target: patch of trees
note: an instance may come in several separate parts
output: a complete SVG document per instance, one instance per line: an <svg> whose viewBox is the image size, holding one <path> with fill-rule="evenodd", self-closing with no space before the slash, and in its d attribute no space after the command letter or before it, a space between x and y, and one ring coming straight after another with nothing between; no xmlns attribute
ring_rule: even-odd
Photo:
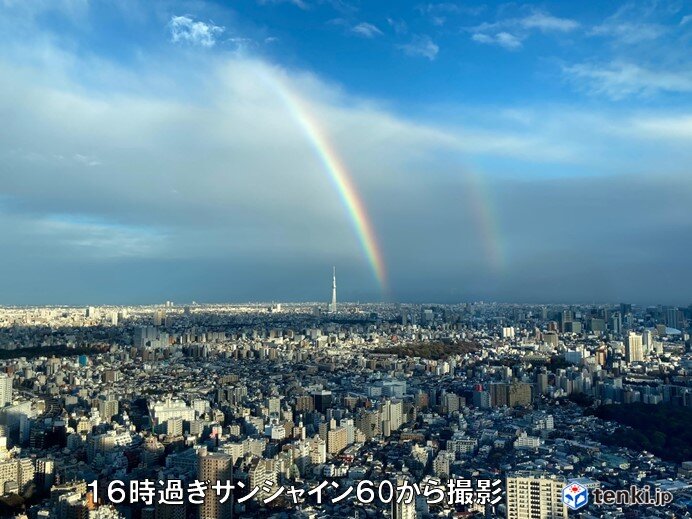
<svg viewBox="0 0 692 519"><path fill-rule="evenodd" d="M54 356L59 357L63 357L97 353L107 351L107 347L69 347L65 345L57 345L55 346L36 347L12 349L0 349L0 360L12 359L17 358L24 357L28 359L43 356L49 357Z"/></svg>
<svg viewBox="0 0 692 519"><path fill-rule="evenodd" d="M438 360L457 355L462 355L477 351L478 349L477 345L467 341L456 343L430 342L420 342L403 345L399 345L383 348L374 349L372 353L389 354L394 354L401 358L410 357L419 357L434 360Z"/></svg>
<svg viewBox="0 0 692 519"><path fill-rule="evenodd" d="M661 404L657 405L636 403L620 405L601 405L591 412L602 419L619 423L630 428L620 427L604 439L608 444L626 447L636 451L646 450L666 460L677 462L692 460L692 409Z"/></svg>

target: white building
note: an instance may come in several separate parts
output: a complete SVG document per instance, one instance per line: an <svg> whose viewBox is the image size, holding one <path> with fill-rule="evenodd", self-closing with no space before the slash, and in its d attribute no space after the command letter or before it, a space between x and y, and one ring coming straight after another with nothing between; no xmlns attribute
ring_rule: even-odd
<svg viewBox="0 0 692 519"><path fill-rule="evenodd" d="M553 475L527 472L519 472L508 475L506 489L507 519L532 519L536 518L547 519L568 519L567 508L562 501L562 489L566 482Z"/></svg>

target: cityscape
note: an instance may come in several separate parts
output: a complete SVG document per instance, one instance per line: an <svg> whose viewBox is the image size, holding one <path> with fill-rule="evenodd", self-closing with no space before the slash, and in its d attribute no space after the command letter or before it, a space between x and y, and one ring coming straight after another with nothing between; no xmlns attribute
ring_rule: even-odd
<svg viewBox="0 0 692 519"><path fill-rule="evenodd" d="M560 1L555 0L0 0L0 517L19 519L692 519L692 2L683 0Z"/></svg>
<svg viewBox="0 0 692 519"><path fill-rule="evenodd" d="M692 306L580 305L525 305L476 302L454 305L366 304L337 302L335 273L330 303L207 304L166 302L151 306L49 307L4 307L0 310L1 378L0 391L2 511L21 517L155 518L306 517L448 517L567 518L569 510L562 497L564 486L576 483L593 494L637 487L669 496L667 501L593 503L570 513L583 518L640 517L687 517L692 509L692 409L690 335ZM195 499L192 484L208 481L209 489ZM211 489L215 481L233 481L233 490Z"/></svg>

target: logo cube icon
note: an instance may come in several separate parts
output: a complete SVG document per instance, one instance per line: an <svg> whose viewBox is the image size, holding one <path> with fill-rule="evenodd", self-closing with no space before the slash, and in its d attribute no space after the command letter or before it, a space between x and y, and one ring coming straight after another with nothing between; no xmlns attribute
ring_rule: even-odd
<svg viewBox="0 0 692 519"><path fill-rule="evenodd" d="M571 482L562 488L562 500L565 505L572 510L577 510L588 503L588 489L579 483Z"/></svg>

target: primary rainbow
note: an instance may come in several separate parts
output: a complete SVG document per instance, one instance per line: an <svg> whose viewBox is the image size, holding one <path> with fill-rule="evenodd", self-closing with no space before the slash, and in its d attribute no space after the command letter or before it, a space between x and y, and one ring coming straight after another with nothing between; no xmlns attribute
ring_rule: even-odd
<svg viewBox="0 0 692 519"><path fill-rule="evenodd" d="M279 96L310 142L316 154L322 163L338 193L347 211L362 248L368 260L374 275L382 291L386 292L386 275L383 257L377 242L375 233L364 204L348 171L338 153L306 103L296 94L279 78L273 74L264 72L262 76Z"/></svg>

